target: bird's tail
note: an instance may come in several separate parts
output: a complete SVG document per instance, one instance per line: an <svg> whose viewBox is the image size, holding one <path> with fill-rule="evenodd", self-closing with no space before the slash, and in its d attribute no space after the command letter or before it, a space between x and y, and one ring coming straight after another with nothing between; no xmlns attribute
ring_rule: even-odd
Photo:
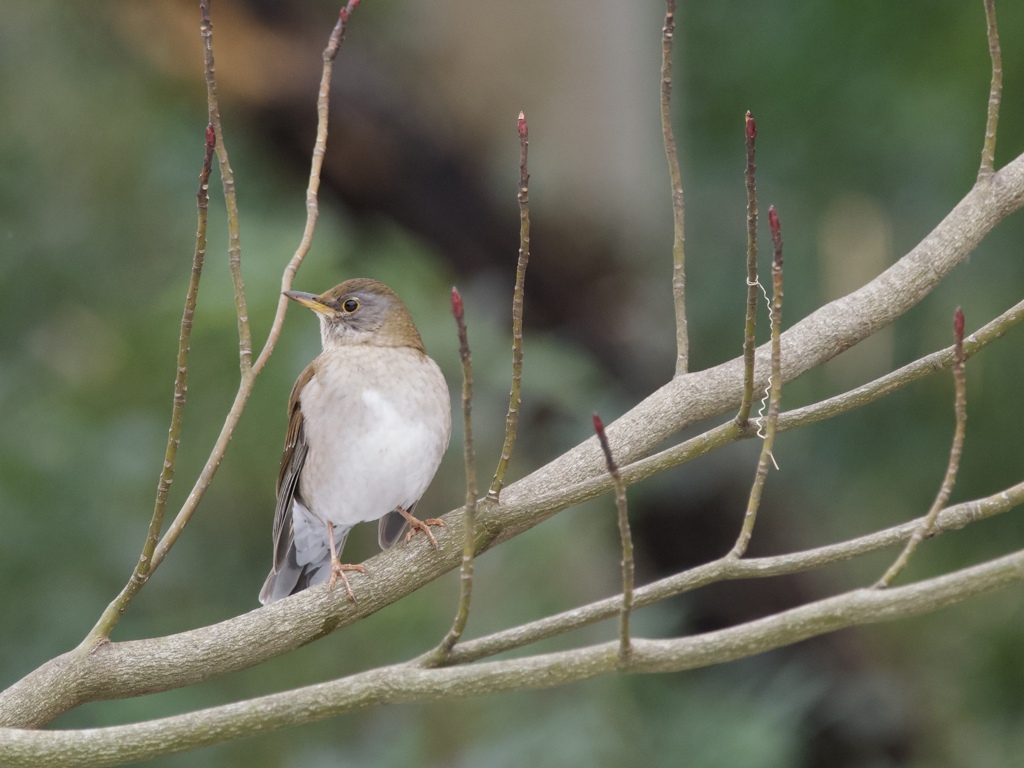
<svg viewBox="0 0 1024 768"><path fill-rule="evenodd" d="M288 596L295 594L311 586L327 581L331 574L331 562L329 549L325 540L323 547L323 553L316 556L309 562L299 562L299 556L294 542L290 545L285 560L276 568L271 570L259 594L261 604L266 605ZM336 550L340 555L350 530L349 527L336 526L334 530L335 546Z"/></svg>

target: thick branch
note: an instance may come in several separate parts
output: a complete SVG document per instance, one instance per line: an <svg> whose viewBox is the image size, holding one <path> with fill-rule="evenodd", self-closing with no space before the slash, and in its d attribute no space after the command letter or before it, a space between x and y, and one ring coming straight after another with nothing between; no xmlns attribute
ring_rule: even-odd
<svg viewBox="0 0 1024 768"><path fill-rule="evenodd" d="M397 665L322 684L178 716L129 725L74 731L40 731L0 729L0 760L5 766L38 768L112 765L179 752L291 725L314 721L382 704L460 698L477 695L564 685L618 670L616 641L570 651L468 666L427 669L411 665ZM1018 552L986 563L912 585L886 590L862 589L820 601L739 626L687 638L634 641L630 671L650 673L684 671L743 658L843 628L891 620L930 611L1024 581L1024 552Z"/></svg>

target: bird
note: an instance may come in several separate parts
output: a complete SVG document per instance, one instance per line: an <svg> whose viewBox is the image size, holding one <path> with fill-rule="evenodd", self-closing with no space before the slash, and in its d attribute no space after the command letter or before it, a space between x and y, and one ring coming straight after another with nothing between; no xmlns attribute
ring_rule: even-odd
<svg viewBox="0 0 1024 768"><path fill-rule="evenodd" d="M426 353L422 339L405 304L394 291L376 279L351 278L321 294L285 290L285 296L314 311L319 318L322 352L299 374L288 402L288 426L276 489L277 499L273 529L273 565L258 598L265 605L328 580L331 591L340 577L350 600L356 601L345 571L367 571L363 566L342 564L339 556L351 528L359 522L379 520L378 541L383 550L396 543L408 525L407 541L423 530L436 550L438 544L429 526L445 525L440 519L418 520L412 512L435 475L452 433L449 389L440 368Z"/></svg>

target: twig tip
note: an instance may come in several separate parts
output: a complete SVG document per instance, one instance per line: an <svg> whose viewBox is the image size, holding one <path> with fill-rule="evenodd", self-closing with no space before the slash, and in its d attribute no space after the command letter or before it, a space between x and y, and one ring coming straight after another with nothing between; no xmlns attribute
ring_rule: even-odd
<svg viewBox="0 0 1024 768"><path fill-rule="evenodd" d="M348 21L352 13L360 4L361 0L349 0L346 6L342 7L339 13L339 16L343 24L347 24Z"/></svg>
<svg viewBox="0 0 1024 768"><path fill-rule="evenodd" d="M526 118L524 112L520 110L518 117L517 128L519 135L522 140L526 139L528 135L528 128Z"/></svg>
<svg viewBox="0 0 1024 768"><path fill-rule="evenodd" d="M207 151L212 151L216 145L216 136L213 124L208 122L205 135L205 144Z"/></svg>
<svg viewBox="0 0 1024 768"><path fill-rule="evenodd" d="M464 308L462 299L457 287L453 286L451 295L452 313L457 320L461 320L463 318Z"/></svg>
<svg viewBox="0 0 1024 768"><path fill-rule="evenodd" d="M753 142L756 138L757 130L755 121L750 111L748 110L745 116L745 123L746 137L748 142Z"/></svg>
<svg viewBox="0 0 1024 768"><path fill-rule="evenodd" d="M598 414L595 411L592 415L593 425L605 458L608 470L613 479L618 482L620 476L618 468L613 456L610 445L608 441L603 422Z"/></svg>

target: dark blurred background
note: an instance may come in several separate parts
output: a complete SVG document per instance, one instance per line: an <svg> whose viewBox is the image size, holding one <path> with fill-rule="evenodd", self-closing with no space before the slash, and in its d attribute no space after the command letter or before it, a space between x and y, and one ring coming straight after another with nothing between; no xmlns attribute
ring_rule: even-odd
<svg viewBox="0 0 1024 768"><path fill-rule="evenodd" d="M482 479L498 457L508 391L511 296L517 246L517 112L529 118L533 254L527 286L523 421L511 475L518 478L586 437L591 410L610 421L671 376L674 338L669 280L672 222L658 119L661 3L366 0L354 18L336 70L320 225L295 287L316 292L357 274L383 279L405 298L454 391L460 379L447 290L458 283L466 302L477 379L476 424ZM165 442L180 316L194 240L195 194L206 118L196 2L60 2L0 4L0 684L5 685L78 642L127 578L144 538ZM977 171L990 80L982 1L680 3L677 34L675 120L686 186L689 311L693 368L716 364L740 353L744 286L743 114L749 108L758 120L759 201L779 208L786 240L786 325L866 282L920 240L970 187ZM837 634L730 665L678 675L600 679L564 689L448 703L389 707L150 763L161 766L680 766L1015 766L1024 752L1024 604L1019 591L1008 591L932 615ZM321 52L338 9L328 2L215 0L214 25L225 130L239 189L245 278L255 339L262 341L274 311L281 271L301 235ZM832 422L781 436L752 554L784 552L864 533L924 513L941 481L952 431L952 382L943 374ZM252 609L269 563L274 488L291 382L319 347L314 320L293 310L210 493L179 544L115 632L118 640L187 630ZM408 658L432 646L451 622L458 582L451 574L372 618L272 663L183 691L84 707L58 720L59 727L99 726L159 716L293 687ZM482 634L610 594L616 589L618 558L613 502L608 497L562 514L480 559L470 634ZM1024 227L1019 213L996 229L966 264L896 325L787 387L785 408L830 396L949 343L953 309L962 304L970 331L1022 298ZM723 554L737 532L758 446L730 447L630 489L642 582ZM237 383L237 345L219 181L212 183L210 247L193 337L189 398L172 507L182 502L223 420ZM970 428L955 501L992 493L1024 477L1019 382L1024 372L1019 331L974 358L968 368ZM714 587L638 613L637 630L651 637L714 629L867 583L890 561L890 552L804 576ZM922 578L1024 546L1022 516L1012 513L925 544L904 578ZM1024 5L999 5L1006 82L997 165L1024 149ZM421 510L441 514L463 498L458 436ZM611 622L541 646L549 649L612 638ZM372 525L351 539L345 560L358 561L376 551Z"/></svg>

